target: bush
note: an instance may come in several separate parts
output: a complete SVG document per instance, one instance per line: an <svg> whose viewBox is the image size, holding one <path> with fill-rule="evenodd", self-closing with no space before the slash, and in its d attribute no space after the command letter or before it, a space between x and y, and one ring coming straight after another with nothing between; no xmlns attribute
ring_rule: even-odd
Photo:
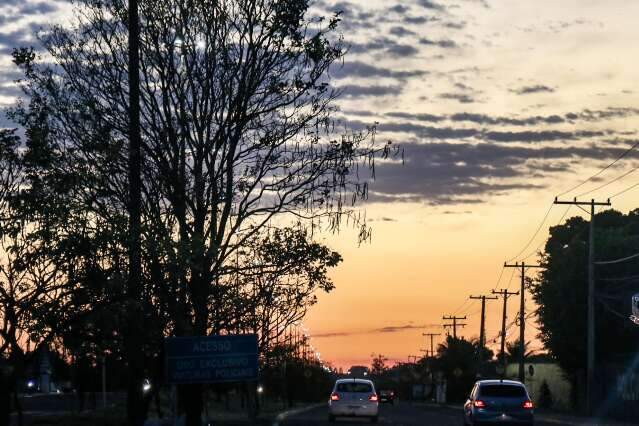
<svg viewBox="0 0 639 426"><path fill-rule="evenodd" d="M541 408L551 408L554 402L552 394L548 384L546 380L544 380L540 388L540 394L538 402L538 406Z"/></svg>

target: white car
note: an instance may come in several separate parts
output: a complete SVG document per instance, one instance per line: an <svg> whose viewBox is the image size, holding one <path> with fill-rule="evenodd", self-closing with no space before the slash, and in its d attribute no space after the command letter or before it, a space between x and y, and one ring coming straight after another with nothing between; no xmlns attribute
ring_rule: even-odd
<svg viewBox="0 0 639 426"><path fill-rule="evenodd" d="M379 400L373 382L369 380L359 379L341 379L336 381L328 403L329 413L329 422L334 422L337 417L368 417L374 423L378 422L379 404Z"/></svg>

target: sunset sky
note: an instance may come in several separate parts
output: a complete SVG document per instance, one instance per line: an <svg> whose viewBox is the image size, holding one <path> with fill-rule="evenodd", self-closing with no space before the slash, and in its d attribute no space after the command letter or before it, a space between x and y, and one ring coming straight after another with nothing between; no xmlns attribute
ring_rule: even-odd
<svg viewBox="0 0 639 426"><path fill-rule="evenodd" d="M325 242L342 254L345 261L331 273L337 288L328 295L322 294L304 322L323 358L338 366L370 363L372 353L380 353L395 361L403 361L427 347L423 332L442 332L442 315L468 315L464 337L478 336L480 303L467 301L468 296L488 293L498 285L515 290L520 279L514 270L501 271L503 262L523 252L517 260L534 252L547 237L548 226L556 225L566 212L565 206L552 207L539 233L530 241L556 196L579 183L626 151L636 141L639 118L639 58L639 3L622 0L358 0L334 2L321 0L313 2L313 14L329 10L343 10L342 32L350 49L343 67L332 69L333 84L343 89L337 118L344 128L356 129L378 122L378 136L403 146L406 164L379 163L369 202L362 206L373 228L372 241L359 246L353 229L325 237ZM71 9L66 1L0 0L0 105L9 105L17 94L12 81L17 76L8 56L12 47L33 44L32 33L46 22L65 22ZM607 198L639 182L639 173L631 174L598 191L583 194L639 165L634 152L597 178L564 196ZM488 304L487 337L498 337L501 301ZM639 188L612 198L613 207L624 212L634 208ZM509 300L509 322L514 319L520 305L514 298ZM536 333L532 319L526 335L532 340ZM567 215L582 214L575 207ZM10 125L2 118L0 126Z"/></svg>

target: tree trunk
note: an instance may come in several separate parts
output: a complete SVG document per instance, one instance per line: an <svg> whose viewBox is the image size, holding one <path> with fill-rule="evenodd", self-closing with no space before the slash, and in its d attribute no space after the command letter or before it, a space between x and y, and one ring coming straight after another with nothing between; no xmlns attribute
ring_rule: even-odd
<svg viewBox="0 0 639 426"><path fill-rule="evenodd" d="M202 385L197 384L178 385L178 403L186 415L186 422L185 426L201 426L201 417L203 409L202 392Z"/></svg>

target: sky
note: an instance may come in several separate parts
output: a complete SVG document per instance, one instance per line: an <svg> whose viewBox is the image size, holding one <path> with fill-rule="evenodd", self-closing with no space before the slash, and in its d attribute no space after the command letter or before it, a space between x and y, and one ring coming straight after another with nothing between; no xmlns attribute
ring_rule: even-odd
<svg viewBox="0 0 639 426"><path fill-rule="evenodd" d="M392 361L402 361L428 347L422 333L446 333L441 327L443 314L468 316L461 334L469 339L479 335L479 302L468 301L468 296L486 294L495 288L516 289L519 281L515 270L502 270L503 261L525 258L532 262L549 229L563 218L584 213L561 206L551 207L553 199L616 159L638 140L636 129L639 121L639 88L634 87L639 73L639 29L633 20L639 13L639 4L625 0L359 0L343 1L315 0L312 14L342 10L341 28L349 50L343 65L330 70L334 85L343 91L335 118L344 129L359 129L377 123L377 137L402 146L405 161L378 163L368 202L362 206L373 230L372 240L359 246L354 229L323 237L324 242L342 254L345 261L330 274L337 288L329 294L321 294L304 323L323 359L341 367L371 363L372 354L382 354ZM34 44L33 32L44 25L69 20L71 7L64 1L24 0L0 0L0 107L11 104L17 94L13 81L17 76L9 58L12 47ZM639 188L613 196L639 182L637 154L633 152L593 180L568 193L564 197L612 198L613 207L624 212L634 209ZM501 301L492 301L487 308L487 336L492 347L500 327ZM515 320L519 300L509 299L508 324ZM533 340L537 332L531 317L526 338ZM507 338L514 339L518 333L512 326ZM596 188L620 176L625 176L602 188ZM527 310L535 309L527 296Z"/></svg>

